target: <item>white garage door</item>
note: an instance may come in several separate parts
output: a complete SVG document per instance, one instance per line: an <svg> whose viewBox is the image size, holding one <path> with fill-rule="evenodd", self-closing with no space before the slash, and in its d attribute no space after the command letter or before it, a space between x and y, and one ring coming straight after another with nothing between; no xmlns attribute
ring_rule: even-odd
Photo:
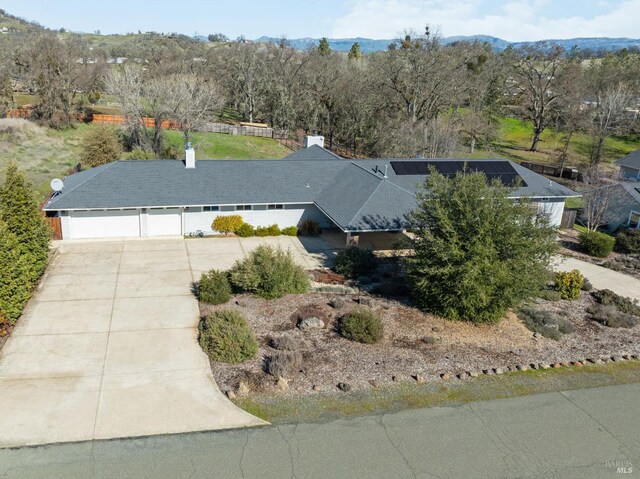
<svg viewBox="0 0 640 479"><path fill-rule="evenodd" d="M148 236L159 236L182 235L182 230L180 208L168 208L166 209L150 209L148 219Z"/></svg>
<svg viewBox="0 0 640 479"><path fill-rule="evenodd" d="M111 211L80 211L72 212L70 218L70 235L72 239L92 238L135 237L140 237L140 229L139 214L137 210L115 210Z"/></svg>

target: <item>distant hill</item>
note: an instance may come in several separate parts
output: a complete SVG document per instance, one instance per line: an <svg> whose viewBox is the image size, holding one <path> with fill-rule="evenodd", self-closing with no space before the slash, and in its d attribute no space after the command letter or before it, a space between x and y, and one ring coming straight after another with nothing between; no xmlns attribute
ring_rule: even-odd
<svg viewBox="0 0 640 479"><path fill-rule="evenodd" d="M40 29L44 30L45 28L40 25L36 22L32 22L22 18L10 14L0 8L0 30L4 33L20 33L31 30Z"/></svg>
<svg viewBox="0 0 640 479"><path fill-rule="evenodd" d="M536 42L511 42L495 37L484 35L476 35L472 36L460 36L444 37L442 40L446 45L457 41L477 41L490 43L495 50L501 51L510 46L516 47L546 43L547 44L556 44L568 50L575 46L582 50L590 49L596 51L614 51L626 48L640 48L640 39L620 38L584 38L543 40ZM331 48L337 51L348 51L355 41L359 43L362 51L368 53L377 51L386 50L392 39L373 39L357 37L359 38L328 39ZM306 37L307 38L287 39L291 46L297 49L302 50L318 44L319 39ZM280 38L262 36L254 41L259 42L279 43Z"/></svg>

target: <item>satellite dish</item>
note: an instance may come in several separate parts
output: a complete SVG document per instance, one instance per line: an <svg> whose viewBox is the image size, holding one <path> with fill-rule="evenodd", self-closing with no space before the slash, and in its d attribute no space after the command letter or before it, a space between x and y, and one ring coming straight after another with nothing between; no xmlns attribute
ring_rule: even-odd
<svg viewBox="0 0 640 479"><path fill-rule="evenodd" d="M64 184L62 180L56 178L51 181L50 185L53 191L54 191L58 192L62 190L64 186Z"/></svg>

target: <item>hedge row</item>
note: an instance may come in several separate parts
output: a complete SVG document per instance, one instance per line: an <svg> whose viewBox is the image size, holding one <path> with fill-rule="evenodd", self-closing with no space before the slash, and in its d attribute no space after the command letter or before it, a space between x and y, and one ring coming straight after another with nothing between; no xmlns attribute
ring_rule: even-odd
<svg viewBox="0 0 640 479"><path fill-rule="evenodd" d="M277 224L266 226L260 226L256 228L250 224L244 222L240 215L223 215L215 218L211 226L214 231L218 231L225 234L233 233L241 237L249 237L256 236L260 237L286 235L287 236L298 236L298 227L294 226L286 227L281 229Z"/></svg>
<svg viewBox="0 0 640 479"><path fill-rule="evenodd" d="M11 162L6 168L4 185L0 190L0 330L4 321L12 325L17 321L36 283L44 271L48 262L51 231L49 226L39 209L30 185L23 173L19 172L15 163Z"/></svg>

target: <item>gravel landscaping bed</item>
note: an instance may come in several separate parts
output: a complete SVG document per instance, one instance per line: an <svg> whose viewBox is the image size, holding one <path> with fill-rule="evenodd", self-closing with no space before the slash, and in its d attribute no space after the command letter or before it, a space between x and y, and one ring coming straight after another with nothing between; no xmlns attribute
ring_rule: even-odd
<svg viewBox="0 0 640 479"><path fill-rule="evenodd" d="M531 332L513 312L498 324L482 325L444 320L414 309L407 298L390 299L364 294L315 293L292 295L270 301L248 295L237 295L227 304L216 306L200 304L202 316L215 309L234 308L243 313L259 341L259 351L255 359L238 364L212 363L213 374L220 388L232 395L245 395L249 392L298 395L370 389L404 381L422 382L443 381L442 375L454 379L457 375L468 377L487 372L527 369L530 365L562 363L635 355L639 353L640 325L629 329L608 327L589 319L586 309L596 304L590 294L585 292L575 301L551 301L536 299L531 306L557 314L574 325L575 331L556 341ZM382 318L384 325L384 338L376 344L362 344L343 338L337 330L337 322L340 317L358 307L370 308ZM276 351L273 340L287 336L302 355L302 362L282 380L266 373L269 359ZM317 318L325 324L323 328L301 330L297 325L307 318Z"/></svg>

